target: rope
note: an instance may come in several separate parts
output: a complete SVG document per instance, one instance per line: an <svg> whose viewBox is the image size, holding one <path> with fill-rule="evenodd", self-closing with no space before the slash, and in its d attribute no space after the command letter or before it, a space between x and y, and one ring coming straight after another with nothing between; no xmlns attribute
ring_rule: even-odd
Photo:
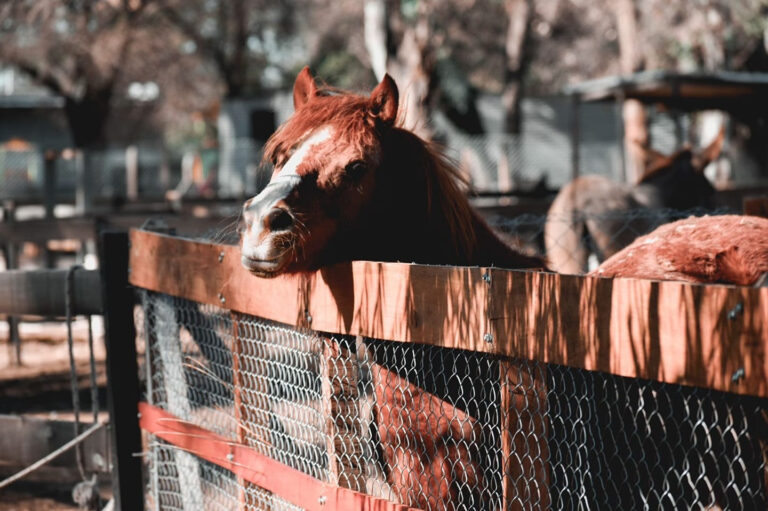
<svg viewBox="0 0 768 511"><path fill-rule="evenodd" d="M83 441L104 426L105 423L100 422L93 425L82 433L68 442L36 462L10 477L0 482L0 490L1 490L38 469L68 450L75 446L80 446Z"/></svg>
<svg viewBox="0 0 768 511"><path fill-rule="evenodd" d="M72 325L74 302L74 275L77 270L84 268L80 265L74 265L69 268L66 276L65 285L65 300L68 348L69 353L70 371L70 379L73 409L74 413L74 436L78 437L80 433L80 404L76 365L74 355L74 344L72 332ZM78 443L76 451L76 459L78 470L84 482L86 479L84 457L82 446Z"/></svg>

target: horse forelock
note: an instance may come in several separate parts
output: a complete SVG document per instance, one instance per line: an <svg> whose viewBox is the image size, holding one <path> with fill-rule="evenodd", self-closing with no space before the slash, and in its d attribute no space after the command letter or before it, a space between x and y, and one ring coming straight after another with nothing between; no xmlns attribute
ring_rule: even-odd
<svg viewBox="0 0 768 511"><path fill-rule="evenodd" d="M325 87L319 91L317 96L297 110L270 138L265 145L263 158L265 162L277 163L284 158L313 131L322 126L332 128L337 136L342 136L361 151L367 146L374 142L375 120L369 113L368 98L354 94L344 93Z"/></svg>

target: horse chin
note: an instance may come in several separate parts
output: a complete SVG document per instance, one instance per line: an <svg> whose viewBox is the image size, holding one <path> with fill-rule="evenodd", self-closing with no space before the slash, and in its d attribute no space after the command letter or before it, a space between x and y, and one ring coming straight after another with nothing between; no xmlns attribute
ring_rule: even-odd
<svg viewBox="0 0 768 511"><path fill-rule="evenodd" d="M286 273L286 270L290 263L290 257L284 256L269 260L254 259L243 255L241 258L241 264L250 272L258 277L267 278L273 278Z"/></svg>

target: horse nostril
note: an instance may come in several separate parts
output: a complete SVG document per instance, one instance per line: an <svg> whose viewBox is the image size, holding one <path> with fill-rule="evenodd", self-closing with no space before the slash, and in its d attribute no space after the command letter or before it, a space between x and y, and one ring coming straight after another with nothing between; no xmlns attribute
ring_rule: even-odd
<svg viewBox="0 0 768 511"><path fill-rule="evenodd" d="M279 208L275 208L267 214L264 221L266 227L273 231L288 230L293 224L293 218L285 209Z"/></svg>

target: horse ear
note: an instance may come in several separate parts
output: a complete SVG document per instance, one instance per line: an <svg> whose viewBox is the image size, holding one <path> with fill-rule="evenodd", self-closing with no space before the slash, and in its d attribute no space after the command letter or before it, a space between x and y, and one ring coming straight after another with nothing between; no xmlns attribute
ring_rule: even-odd
<svg viewBox="0 0 768 511"><path fill-rule="evenodd" d="M294 108L296 109L308 102L311 98L315 96L317 92L317 87L314 79L311 74L309 67L305 66L299 73L294 83L293 94Z"/></svg>
<svg viewBox="0 0 768 511"><path fill-rule="evenodd" d="M638 154L642 156L645 171L651 168L657 167L660 163L669 159L669 156L655 150L650 147L647 142L644 142L635 138L636 139L631 139L631 145Z"/></svg>
<svg viewBox="0 0 768 511"><path fill-rule="evenodd" d="M397 86L392 78L386 73L382 80L373 91L370 98L370 103L372 111L381 121L387 124L393 124L397 115L399 99L399 94Z"/></svg>
<svg viewBox="0 0 768 511"><path fill-rule="evenodd" d="M694 156L693 161L694 169L699 172L703 172L708 165L719 157L723 146L725 135L725 124L723 123L715 139L703 150Z"/></svg>

